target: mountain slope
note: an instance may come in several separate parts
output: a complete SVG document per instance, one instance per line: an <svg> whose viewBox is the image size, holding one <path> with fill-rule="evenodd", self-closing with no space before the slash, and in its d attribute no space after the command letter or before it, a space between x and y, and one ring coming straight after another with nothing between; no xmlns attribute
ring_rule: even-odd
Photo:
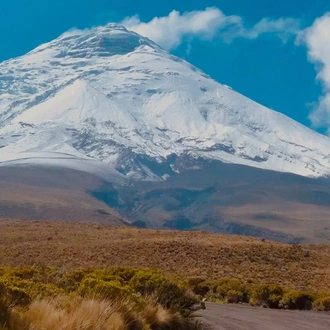
<svg viewBox="0 0 330 330"><path fill-rule="evenodd" d="M104 179L108 168L112 176L124 178L115 169L131 179L158 180L179 171L198 166L197 159L209 159L313 177L330 176L330 139L307 128L279 113L263 107L229 88L216 82L186 62L171 55L149 40L114 24L85 31L73 31L37 48L25 56L0 63L0 165L45 163L49 165L65 166L98 173ZM180 168L176 166L178 157L182 160Z"/></svg>
<svg viewBox="0 0 330 330"><path fill-rule="evenodd" d="M288 173L263 170L246 166L209 161L204 163L201 169L189 170L182 173L173 175L165 181L153 182L136 182L123 188L119 186L115 189L110 185L105 183L96 190L90 189L92 195L116 210L136 226L158 229L202 230L217 232L261 237L267 239L293 243L301 242L328 243L330 239L330 188L329 181L322 179L308 178Z"/></svg>
<svg viewBox="0 0 330 330"><path fill-rule="evenodd" d="M89 194L89 190L97 189L103 183L102 179L86 173L69 169L51 168L43 166L38 166L20 167L0 167L0 219L3 218L35 220L51 220L101 222L119 226L128 226L128 220L119 215L116 211L107 206L105 203L98 201Z"/></svg>

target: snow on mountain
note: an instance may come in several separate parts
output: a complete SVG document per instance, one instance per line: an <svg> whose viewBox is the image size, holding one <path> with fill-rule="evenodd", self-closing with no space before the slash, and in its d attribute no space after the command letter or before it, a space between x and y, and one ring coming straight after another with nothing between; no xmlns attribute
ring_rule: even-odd
<svg viewBox="0 0 330 330"><path fill-rule="evenodd" d="M24 56L0 63L0 165L23 163L41 163L72 167L79 165L83 170L93 171L92 163L103 172L107 167L111 173L115 168L130 178L159 179L160 175L137 159L144 157L150 162L161 163L173 155L188 157L192 159L210 159L314 177L330 176L330 139L307 128L284 115L262 106L227 87L218 83L188 63L168 53L148 39L114 24L89 30L72 32L39 47Z"/></svg>

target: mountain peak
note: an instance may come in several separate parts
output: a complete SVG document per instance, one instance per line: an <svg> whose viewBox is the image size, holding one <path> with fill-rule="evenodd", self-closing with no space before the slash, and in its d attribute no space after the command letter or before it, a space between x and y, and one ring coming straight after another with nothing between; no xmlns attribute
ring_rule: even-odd
<svg viewBox="0 0 330 330"><path fill-rule="evenodd" d="M75 58L90 58L95 56L102 57L107 57L117 55L123 55L132 52L143 44L153 48L160 48L154 43L148 39L128 30L123 26L114 23L110 23L104 26L95 27L91 29L81 30L72 30L65 33L58 38L51 42L43 45L31 52L32 55L50 49L57 53L52 55L56 58L60 58L68 56Z"/></svg>
<svg viewBox="0 0 330 330"><path fill-rule="evenodd" d="M330 175L330 139L315 132L285 116L260 105L227 87L218 83L188 63L164 51L150 40L115 24L80 31L71 31L21 57L0 64L0 164L10 160L27 159L30 152L32 159L55 159L66 157L82 160L95 160L110 168L115 168L125 175L136 178L159 179L179 170L176 163L178 159L188 166L198 167L198 160L211 160L246 165L259 168L316 177Z"/></svg>

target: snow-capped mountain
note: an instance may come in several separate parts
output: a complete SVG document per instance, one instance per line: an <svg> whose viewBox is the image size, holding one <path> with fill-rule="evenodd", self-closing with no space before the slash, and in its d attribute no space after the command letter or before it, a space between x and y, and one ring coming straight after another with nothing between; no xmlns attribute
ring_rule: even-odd
<svg viewBox="0 0 330 330"><path fill-rule="evenodd" d="M73 167L107 176L107 171L120 177L159 179L164 173L155 172L152 164L168 163L174 172L178 170L171 162L172 156L188 158L192 164L194 159L209 159L313 177L330 176L330 139L307 128L282 114L262 106L234 91L229 87L218 83L188 63L168 53L148 39L114 24L83 31L74 31L63 35L51 42L42 45L24 56L0 63L0 165L33 163Z"/></svg>

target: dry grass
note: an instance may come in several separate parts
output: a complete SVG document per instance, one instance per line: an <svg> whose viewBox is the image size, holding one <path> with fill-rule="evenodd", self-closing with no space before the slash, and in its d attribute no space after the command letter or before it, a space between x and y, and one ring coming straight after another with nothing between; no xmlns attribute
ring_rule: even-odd
<svg viewBox="0 0 330 330"><path fill-rule="evenodd" d="M7 327L11 330L106 330L163 330L167 329L180 330L197 329L198 326L192 323L178 315L165 309L151 300L146 300L139 304L126 300L119 300L115 301L91 299L84 299L79 297L71 298L59 297L52 300L41 300L32 302L27 310L12 310Z"/></svg>
<svg viewBox="0 0 330 330"><path fill-rule="evenodd" d="M82 300L67 309L57 305L52 301L42 300L44 301L36 301L32 303L28 311L24 316L30 320L30 330L52 329L55 330L87 329L94 328L114 330L125 328L125 316L118 312L118 307L114 306L114 304L106 301L88 300Z"/></svg>
<svg viewBox="0 0 330 330"><path fill-rule="evenodd" d="M249 237L210 234L203 232L188 232L145 230L133 228L116 228L103 225L84 223L50 222L2 220L0 224L0 258L2 266L43 265L67 270L83 267L110 267L119 266L160 269L172 274L203 277L211 281L225 277L242 279L246 282L260 284L274 283L283 286L289 286L293 288L320 290L330 290L330 247L323 245L290 245L271 242Z"/></svg>

